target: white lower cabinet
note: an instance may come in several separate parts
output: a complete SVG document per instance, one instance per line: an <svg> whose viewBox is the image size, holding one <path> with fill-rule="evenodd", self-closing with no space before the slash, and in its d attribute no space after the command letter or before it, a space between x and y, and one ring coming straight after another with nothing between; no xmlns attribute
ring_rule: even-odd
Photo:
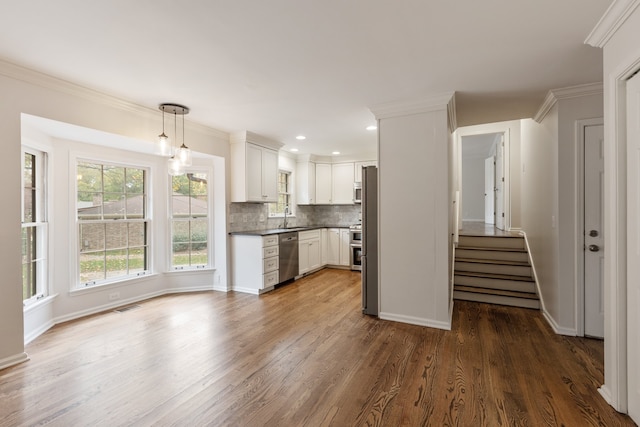
<svg viewBox="0 0 640 427"><path fill-rule="evenodd" d="M299 275L301 275L319 268L322 266L321 253L321 229L316 230L312 230L300 232L298 234L299 248Z"/></svg>
<svg viewBox="0 0 640 427"><path fill-rule="evenodd" d="M233 289L237 291L258 294L271 290L275 285L279 283L279 250L278 235L263 236L247 235L233 235L231 240L232 246L232 257Z"/></svg>
<svg viewBox="0 0 640 427"><path fill-rule="evenodd" d="M350 236L348 228L329 228L327 236L327 260L326 264L340 266L349 266L350 262L350 253L349 244Z"/></svg>

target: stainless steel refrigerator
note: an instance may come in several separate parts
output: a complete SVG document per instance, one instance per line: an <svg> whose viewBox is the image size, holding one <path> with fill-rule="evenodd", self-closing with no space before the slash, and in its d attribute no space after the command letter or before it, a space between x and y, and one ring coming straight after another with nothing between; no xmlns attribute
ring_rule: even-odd
<svg viewBox="0 0 640 427"><path fill-rule="evenodd" d="M373 166L368 166L363 168L362 179L362 255L361 259L362 263L362 309L364 314L373 315L377 316L379 308L378 271L378 174L377 167Z"/></svg>

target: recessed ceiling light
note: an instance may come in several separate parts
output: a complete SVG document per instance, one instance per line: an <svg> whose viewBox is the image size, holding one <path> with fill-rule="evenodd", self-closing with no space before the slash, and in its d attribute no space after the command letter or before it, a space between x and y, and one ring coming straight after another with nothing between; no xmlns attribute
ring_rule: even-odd
<svg viewBox="0 0 640 427"><path fill-rule="evenodd" d="M304 140L307 138L303 135L299 135L295 137L297 138L295 139L300 140Z"/></svg>
<svg viewBox="0 0 640 427"><path fill-rule="evenodd" d="M289 151L294 152L298 152L299 151L298 148L291 148L291 150Z"/></svg>
<svg viewBox="0 0 640 427"><path fill-rule="evenodd" d="M334 155L338 155L341 153L338 151L333 151L332 154Z"/></svg>
<svg viewBox="0 0 640 427"><path fill-rule="evenodd" d="M370 125L366 127L366 130L373 131L371 130L376 130L377 128L377 126L375 125Z"/></svg>

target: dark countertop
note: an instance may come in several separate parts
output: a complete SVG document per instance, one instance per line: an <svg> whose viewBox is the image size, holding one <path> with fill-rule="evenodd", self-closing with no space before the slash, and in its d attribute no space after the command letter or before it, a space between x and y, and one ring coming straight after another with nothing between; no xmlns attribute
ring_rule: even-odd
<svg viewBox="0 0 640 427"><path fill-rule="evenodd" d="M349 228L349 225L315 225L313 226L308 226L285 228L281 228L260 230L242 231L230 232L229 235L241 235L264 236L284 233L287 232L294 232L303 231L326 228Z"/></svg>

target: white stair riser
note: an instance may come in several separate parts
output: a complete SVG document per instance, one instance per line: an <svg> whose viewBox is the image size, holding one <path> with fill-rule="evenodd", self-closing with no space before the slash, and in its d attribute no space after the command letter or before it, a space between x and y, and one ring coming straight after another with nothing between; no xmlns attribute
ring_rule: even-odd
<svg viewBox="0 0 640 427"><path fill-rule="evenodd" d="M459 285L482 288L503 290L521 292L536 293L535 283L527 281L509 280L489 278L464 276L462 275L455 275L454 285Z"/></svg>
<svg viewBox="0 0 640 427"><path fill-rule="evenodd" d="M454 299L487 303L504 305L527 308L536 309L540 309L540 304L538 300L496 295L481 294L477 293L454 291Z"/></svg>
<svg viewBox="0 0 640 427"><path fill-rule="evenodd" d="M530 266L521 266L513 265L495 264L475 263L456 261L455 264L455 271L460 271L482 273L498 274L518 276L527 277L527 278L532 277L532 271Z"/></svg>
<svg viewBox="0 0 640 427"><path fill-rule="evenodd" d="M458 247L477 247L494 248L517 249L525 249L524 239L520 237L503 237L481 236L466 236L460 235Z"/></svg>
<svg viewBox="0 0 640 427"><path fill-rule="evenodd" d="M455 250L456 257L470 259L492 260L503 261L507 261L528 262L528 254L525 252L515 252L495 250L488 250L470 249L460 248Z"/></svg>

